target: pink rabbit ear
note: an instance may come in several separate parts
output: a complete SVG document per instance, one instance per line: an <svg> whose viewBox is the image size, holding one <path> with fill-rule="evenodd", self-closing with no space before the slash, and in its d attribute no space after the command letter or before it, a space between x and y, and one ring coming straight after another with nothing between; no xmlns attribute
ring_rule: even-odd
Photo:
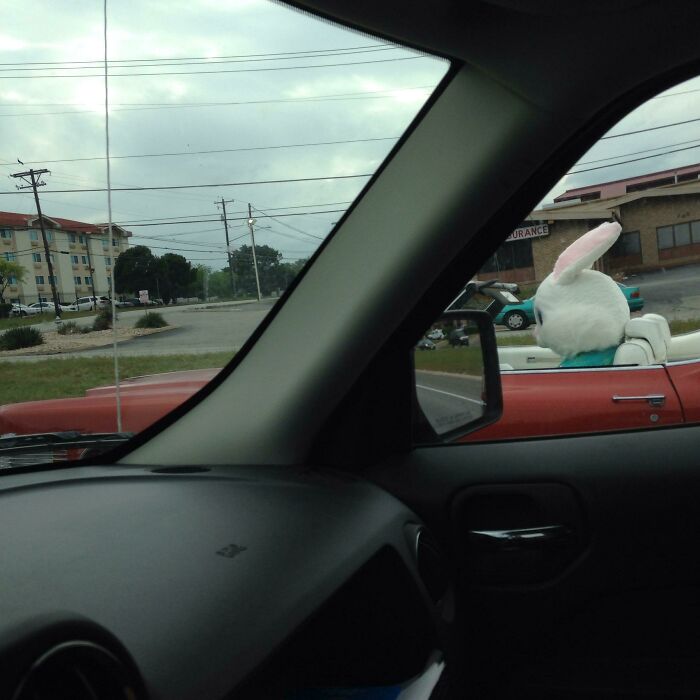
<svg viewBox="0 0 700 700"><path fill-rule="evenodd" d="M615 242L621 233L621 225L615 222L606 222L583 235L561 253L554 267L553 274L555 281L561 284L571 284L582 270L590 268L595 260L602 256Z"/></svg>

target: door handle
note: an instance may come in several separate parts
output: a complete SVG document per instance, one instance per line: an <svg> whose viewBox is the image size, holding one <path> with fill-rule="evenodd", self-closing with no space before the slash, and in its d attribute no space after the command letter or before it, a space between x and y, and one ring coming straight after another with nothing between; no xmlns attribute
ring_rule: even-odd
<svg viewBox="0 0 700 700"><path fill-rule="evenodd" d="M486 549L502 551L530 549L536 549L570 543L572 536L572 530L565 525L550 525L530 528L470 530L469 535L470 542L482 549Z"/></svg>
<svg viewBox="0 0 700 700"><path fill-rule="evenodd" d="M651 407L664 407L666 399L665 395L659 394L651 394L647 395L627 396L612 395L612 402L646 401Z"/></svg>

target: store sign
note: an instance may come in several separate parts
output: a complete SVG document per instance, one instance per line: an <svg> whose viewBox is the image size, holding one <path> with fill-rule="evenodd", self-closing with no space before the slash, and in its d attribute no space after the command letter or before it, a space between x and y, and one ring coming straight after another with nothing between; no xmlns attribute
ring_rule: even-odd
<svg viewBox="0 0 700 700"><path fill-rule="evenodd" d="M506 241L512 241L535 238L549 235L549 229L547 224L539 224L531 226L521 227L516 229L507 237Z"/></svg>

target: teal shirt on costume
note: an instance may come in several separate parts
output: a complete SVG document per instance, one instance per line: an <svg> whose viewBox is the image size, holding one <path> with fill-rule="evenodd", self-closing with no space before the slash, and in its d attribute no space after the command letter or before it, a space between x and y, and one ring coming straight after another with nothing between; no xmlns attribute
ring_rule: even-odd
<svg viewBox="0 0 700 700"><path fill-rule="evenodd" d="M560 364L560 368L592 367L609 366L613 364L615 354L619 346L614 346L603 350L580 353L572 357L566 359Z"/></svg>

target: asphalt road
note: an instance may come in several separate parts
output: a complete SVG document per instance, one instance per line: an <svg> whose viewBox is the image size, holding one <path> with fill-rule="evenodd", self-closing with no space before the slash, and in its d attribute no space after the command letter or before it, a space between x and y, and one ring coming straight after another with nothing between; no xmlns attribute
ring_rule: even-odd
<svg viewBox="0 0 700 700"><path fill-rule="evenodd" d="M631 286L639 286L645 303L642 313L658 313L670 320L696 318L700 317L700 265L689 265L647 273L631 275L623 282Z"/></svg>
<svg viewBox="0 0 700 700"><path fill-rule="evenodd" d="M416 383L418 400L422 410L436 432L441 434L460 427L482 415L484 403L481 398L482 384L482 378L463 375L429 372L416 370Z"/></svg>
<svg viewBox="0 0 700 700"><path fill-rule="evenodd" d="M232 302L151 308L161 314L174 328L165 332L133 339L119 344L119 356L133 356L183 354L238 351L266 315L276 300L264 300L260 302ZM100 357L113 355L111 346L66 354L62 356ZM145 312L140 309L118 311L119 323L125 327L133 325L137 317ZM94 316L74 319L81 326L91 325ZM54 330L53 321L36 325L41 330ZM69 314L64 314L64 320L71 320Z"/></svg>

